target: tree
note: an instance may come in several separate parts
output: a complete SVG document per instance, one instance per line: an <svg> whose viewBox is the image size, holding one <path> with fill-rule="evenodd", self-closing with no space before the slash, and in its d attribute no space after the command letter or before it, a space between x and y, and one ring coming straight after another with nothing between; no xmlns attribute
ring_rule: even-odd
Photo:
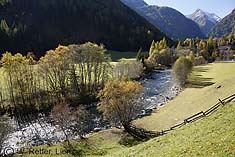
<svg viewBox="0 0 235 157"><path fill-rule="evenodd" d="M167 42L165 38L165 36L159 43L159 49L161 50L162 49L166 49L167 47Z"/></svg>
<svg viewBox="0 0 235 157"><path fill-rule="evenodd" d="M71 146L69 141L74 137L79 136L82 140L84 137L85 133L87 133L90 131L89 128L91 120L91 115L87 112L85 108L81 106L77 108L75 112L72 112L68 104L67 104L62 100L56 103L52 110L52 116L54 120L55 125L62 131L65 136L65 138L69 145Z"/></svg>
<svg viewBox="0 0 235 157"><path fill-rule="evenodd" d="M45 56L40 58L39 63L39 67L42 78L46 83L46 87L44 88L49 88L48 90L50 91L52 95L54 95L58 98L67 98L68 85L69 81L69 76L71 60L71 55L70 51L68 47L59 45L55 50L51 50L47 52Z"/></svg>
<svg viewBox="0 0 235 157"><path fill-rule="evenodd" d="M113 80L108 82L103 90L102 89L98 95L98 96L100 100L98 108L98 110L102 112L105 119L109 120L111 124L118 126L121 125L127 130L127 129L130 125L131 122L137 115L141 110L142 106L139 102L138 99L140 98L142 91L142 87L138 82L134 81L127 81Z"/></svg>
<svg viewBox="0 0 235 157"><path fill-rule="evenodd" d="M182 48L182 42L180 41L178 41L177 48L178 50Z"/></svg>
<svg viewBox="0 0 235 157"><path fill-rule="evenodd" d="M122 59L114 66L113 71L113 77L120 80L123 79L134 79L138 78L142 75L143 71L143 67L142 63L139 63L141 62L134 60L130 60Z"/></svg>
<svg viewBox="0 0 235 157"><path fill-rule="evenodd" d="M73 135L73 132L71 130L71 126L73 122L72 112L70 110L69 106L62 100L56 103L52 110L52 115L54 122L58 129L62 131L69 146L71 146L69 142Z"/></svg>
<svg viewBox="0 0 235 157"><path fill-rule="evenodd" d="M148 59L151 63L155 65L156 63L159 64L167 66L171 66L172 64L173 63L174 63L176 57L175 52L174 50L167 48L168 49L164 49L157 51L159 50L155 50L154 52Z"/></svg>
<svg viewBox="0 0 235 157"><path fill-rule="evenodd" d="M12 107L13 106L22 105L25 107L24 110L31 108L40 102L36 98L36 96L38 91L38 85L39 81L37 79L37 74L35 71L34 67L30 64L30 60L24 56L18 53L14 55L13 56L10 52L6 52L3 56L1 60L2 65L4 70L4 74L7 84L7 91L8 91ZM32 59L31 57L31 62L36 62Z"/></svg>
<svg viewBox="0 0 235 157"><path fill-rule="evenodd" d="M38 119L37 114L40 109L44 109L44 111L49 108L45 109L43 103L47 104L44 95L46 95L42 91L40 87L41 80L39 80L37 66L31 65L31 64L36 62L30 57L28 58L18 53L13 55L7 51L2 57L1 62L3 66L4 74L6 85L6 91L9 93L6 101L9 105L7 107L7 113L14 117L20 127L25 124L29 123L33 126L32 120L36 120L40 123L40 119Z"/></svg>
<svg viewBox="0 0 235 157"><path fill-rule="evenodd" d="M230 34L228 38L229 38L229 43L232 44L235 39L235 26L234 26L231 33Z"/></svg>
<svg viewBox="0 0 235 157"><path fill-rule="evenodd" d="M202 50L206 50L207 48L207 46L206 41L201 40L199 43L199 49Z"/></svg>
<svg viewBox="0 0 235 157"><path fill-rule="evenodd" d="M13 128L8 117L6 116L1 116L0 119L0 151L1 153L3 149L3 145L5 141L9 138L9 134L13 131Z"/></svg>
<svg viewBox="0 0 235 157"><path fill-rule="evenodd" d="M220 54L218 50L215 50L212 54L212 58L214 62L217 58L218 56L219 58Z"/></svg>
<svg viewBox="0 0 235 157"><path fill-rule="evenodd" d="M110 74L111 65L110 64L111 59L110 56L105 54L106 49L105 49L103 45L99 45L92 43L89 42L81 45L70 45L69 48L71 52L72 56L72 62L74 67L75 67L73 72L71 73L77 77L70 77L72 78L72 82L76 82L79 84L74 87L78 87L81 92L81 93L87 96L91 96L96 95L98 90L103 87L105 83L108 79Z"/></svg>
<svg viewBox="0 0 235 157"><path fill-rule="evenodd" d="M156 48L155 45L155 41L153 40L151 44L149 52L149 56L151 56Z"/></svg>
<svg viewBox="0 0 235 157"><path fill-rule="evenodd" d="M190 53L188 57L188 58L192 63L194 61L195 57L195 55L193 51L190 51Z"/></svg>
<svg viewBox="0 0 235 157"><path fill-rule="evenodd" d="M208 63L204 58L203 56L197 56L199 57L195 57L193 61L193 65L195 66L203 64L207 64Z"/></svg>
<svg viewBox="0 0 235 157"><path fill-rule="evenodd" d="M2 31L9 35L10 35L10 29L6 21L7 20L1 20L0 27L0 31Z"/></svg>
<svg viewBox="0 0 235 157"><path fill-rule="evenodd" d="M0 7L2 5L3 6L9 3L11 3L11 0L0 0Z"/></svg>
<svg viewBox="0 0 235 157"><path fill-rule="evenodd" d="M75 136L79 136L82 140L84 138L85 134L90 132L91 131L90 128L92 116L93 115L89 113L85 108L86 107L80 106L79 106L75 112L73 118L74 116L74 120L72 128L72 132L73 132Z"/></svg>
<svg viewBox="0 0 235 157"><path fill-rule="evenodd" d="M190 39L189 46L191 48L195 48L195 44L194 39Z"/></svg>
<svg viewBox="0 0 235 157"><path fill-rule="evenodd" d="M219 46L225 46L227 44L226 41L226 36L222 36L219 40Z"/></svg>
<svg viewBox="0 0 235 157"><path fill-rule="evenodd" d="M216 43L214 42L212 37L210 37L207 42L207 48L208 56L204 56L206 60L207 59L208 61L212 61L212 54L213 52L216 48Z"/></svg>
<svg viewBox="0 0 235 157"><path fill-rule="evenodd" d="M181 86L185 85L187 79L190 72L191 72L192 68L192 62L188 59L184 57L180 57L175 63L173 67L173 73L176 79Z"/></svg>
<svg viewBox="0 0 235 157"><path fill-rule="evenodd" d="M185 47L186 46L190 46L191 39L187 38L186 38L184 42Z"/></svg>
<svg viewBox="0 0 235 157"><path fill-rule="evenodd" d="M160 48L160 42L158 40L155 44L155 50L159 50Z"/></svg>
<svg viewBox="0 0 235 157"><path fill-rule="evenodd" d="M144 55L142 51L142 48L140 48L136 56L136 60L138 61L142 61L140 60L144 59L145 56Z"/></svg>
<svg viewBox="0 0 235 157"><path fill-rule="evenodd" d="M65 98L66 102L72 102L76 103L79 101L83 103L87 103L88 101L92 101L96 94L99 89L103 87L105 82L108 80L110 73L111 66L109 64L111 60L109 56L105 54L105 49L103 45L99 45L89 42L84 44L80 45L58 46L55 50L48 51L44 57L40 58L39 65L40 72L45 83L45 87L52 97L53 103L55 98Z"/></svg>

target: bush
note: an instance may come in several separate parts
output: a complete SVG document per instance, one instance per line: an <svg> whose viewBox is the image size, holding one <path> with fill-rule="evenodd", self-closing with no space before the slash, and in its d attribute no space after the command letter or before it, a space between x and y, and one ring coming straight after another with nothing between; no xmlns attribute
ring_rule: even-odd
<svg viewBox="0 0 235 157"><path fill-rule="evenodd" d="M177 81L181 86L185 85L187 79L190 72L191 72L192 68L192 62L188 59L184 57L180 57L175 63L173 67L173 71L175 78Z"/></svg>
<svg viewBox="0 0 235 157"><path fill-rule="evenodd" d="M203 64L207 64L208 63L203 56L198 56L200 57L195 57L193 61L193 66L202 65Z"/></svg>
<svg viewBox="0 0 235 157"><path fill-rule="evenodd" d="M143 107L143 104L138 101L140 100L138 100L142 94L143 88L138 81L129 81L121 80L123 81L115 80L114 80L107 82L104 89L100 91L98 97L100 100L100 102L98 106L98 110L103 113L104 118L110 122L113 126L118 126L122 125L125 129L125 126L129 126L132 120L137 117L137 116L141 111Z"/></svg>
<svg viewBox="0 0 235 157"><path fill-rule="evenodd" d="M154 71L155 65L151 60L149 57L148 59L144 60L144 72L148 74L148 73L152 73Z"/></svg>
<svg viewBox="0 0 235 157"><path fill-rule="evenodd" d="M154 64L157 64L155 63L167 66L171 66L172 64L173 63L174 63L176 56L175 57L175 52L170 49L162 49L162 50L158 52L159 51L154 51L154 53L150 56L148 60Z"/></svg>

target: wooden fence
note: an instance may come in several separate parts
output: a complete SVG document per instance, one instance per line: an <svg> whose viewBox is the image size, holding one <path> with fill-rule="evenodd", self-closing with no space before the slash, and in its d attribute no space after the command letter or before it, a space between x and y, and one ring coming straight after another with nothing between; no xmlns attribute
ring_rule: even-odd
<svg viewBox="0 0 235 157"><path fill-rule="evenodd" d="M181 123L171 127L170 128L159 132L149 131L146 130L141 128L137 128L136 126L131 125L130 129L132 130L133 134L138 135L140 138L147 139L164 135L164 134L168 133L168 132L181 127L187 124L188 123L194 122L199 120L202 119L202 118L210 115L216 111L221 107L225 105L235 99L235 94L232 95L222 100L220 99L218 99L219 102L211 107L207 110L205 111L201 111L187 118Z"/></svg>

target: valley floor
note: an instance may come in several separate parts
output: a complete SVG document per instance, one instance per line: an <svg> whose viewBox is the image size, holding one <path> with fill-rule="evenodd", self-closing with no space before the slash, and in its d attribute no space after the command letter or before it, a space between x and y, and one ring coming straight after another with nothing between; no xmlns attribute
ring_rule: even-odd
<svg viewBox="0 0 235 157"><path fill-rule="evenodd" d="M235 103L232 103L220 109L212 115L194 123L189 124L171 132L161 137L158 137L131 147L124 146L119 144L125 135L119 130L115 129L107 130L97 133L91 135L88 139L88 141L93 144L94 152L90 152L88 156L102 155L123 157L124 156L146 157L165 156L235 156L235 107ZM215 63L194 67L193 72L189 80L190 84L182 93L169 103L155 111L152 115L136 121L135 125L151 130L161 130L166 129L173 125L180 123L184 119L200 111L205 111L216 103L220 97L222 99L235 93L235 63L230 63ZM57 149L62 147L59 144L52 147L46 146L42 148L51 149ZM47 155L24 155L24 157L46 157ZM68 157L71 155L51 155L49 156ZM94 153L96 148L100 153Z"/></svg>

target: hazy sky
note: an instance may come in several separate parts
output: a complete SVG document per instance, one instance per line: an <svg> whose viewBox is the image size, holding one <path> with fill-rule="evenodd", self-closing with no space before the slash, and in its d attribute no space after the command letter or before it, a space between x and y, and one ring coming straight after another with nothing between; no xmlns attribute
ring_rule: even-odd
<svg viewBox="0 0 235 157"><path fill-rule="evenodd" d="M145 0L148 4L152 4L160 6L168 6L176 9L182 13L186 15L193 13L195 10L199 8L207 12L209 12L214 13L223 18L225 16L230 13L235 7L235 0Z"/></svg>

